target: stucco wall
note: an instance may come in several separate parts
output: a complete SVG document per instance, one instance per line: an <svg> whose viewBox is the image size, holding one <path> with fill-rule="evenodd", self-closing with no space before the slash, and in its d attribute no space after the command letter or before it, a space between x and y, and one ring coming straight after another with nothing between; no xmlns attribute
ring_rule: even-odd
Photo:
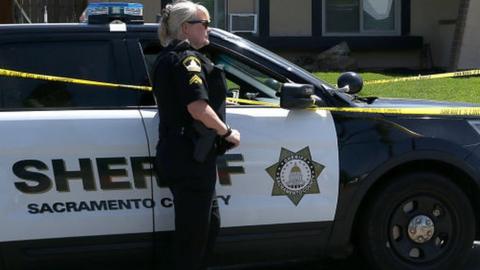
<svg viewBox="0 0 480 270"><path fill-rule="evenodd" d="M419 61L420 57L420 52L417 50L410 50L406 51L402 50L403 51L390 51L386 52L382 51L356 52L352 52L351 57L356 60L358 68L363 69L368 69L377 70L392 68L403 68L418 69L420 65Z"/></svg>
<svg viewBox="0 0 480 270"><path fill-rule="evenodd" d="M228 3L228 12L231 13L256 13L257 11L257 7L256 0L229 0Z"/></svg>
<svg viewBox="0 0 480 270"><path fill-rule="evenodd" d="M144 4L144 18L145 22L150 23L156 22L156 18L158 13L160 13L161 9L160 1L156 0L138 0L136 1L140 2Z"/></svg>
<svg viewBox="0 0 480 270"><path fill-rule="evenodd" d="M480 1L476 0L471 0L470 2L465 29L464 36L462 43L458 65L458 69L465 69L480 68L480 35L478 34L480 30Z"/></svg>
<svg viewBox="0 0 480 270"><path fill-rule="evenodd" d="M411 3L411 35L420 36L424 36L424 43L429 43L431 47L431 51L433 60L433 65L439 67L447 69L448 68L451 55L451 51L455 28L455 21L458 15L459 0L413 0ZM478 2L477 0L471 2Z"/></svg>
<svg viewBox="0 0 480 270"><path fill-rule="evenodd" d="M289 0L270 0L270 36L311 36L312 32L312 0L296 0L295 1Z"/></svg>

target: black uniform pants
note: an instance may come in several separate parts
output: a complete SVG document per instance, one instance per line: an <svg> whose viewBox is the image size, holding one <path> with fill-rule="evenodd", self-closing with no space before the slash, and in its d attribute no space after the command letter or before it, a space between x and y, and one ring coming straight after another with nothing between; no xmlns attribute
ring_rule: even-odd
<svg viewBox="0 0 480 270"><path fill-rule="evenodd" d="M218 233L220 225L220 219L218 207L216 203L214 190L203 190L194 185L189 185L190 180L180 184L172 184L170 187L174 199L175 215L175 226L174 245L173 245L175 269L180 270L190 270L205 269L212 254L216 237Z"/></svg>
<svg viewBox="0 0 480 270"><path fill-rule="evenodd" d="M167 183L173 195L175 216L175 231L173 239L173 262L176 270L194 270L205 269L213 251L215 240L220 228L220 218L218 206L215 199L215 186L217 173L216 168L216 155L212 152L202 164L193 160L193 145L189 139L178 137L160 140L157 149L157 157L155 163L158 177Z"/></svg>

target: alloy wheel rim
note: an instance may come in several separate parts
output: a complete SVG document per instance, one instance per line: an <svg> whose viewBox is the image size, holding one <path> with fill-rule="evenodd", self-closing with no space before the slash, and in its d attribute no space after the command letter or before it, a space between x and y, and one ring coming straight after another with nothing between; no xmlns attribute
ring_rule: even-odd
<svg viewBox="0 0 480 270"><path fill-rule="evenodd" d="M440 201L430 196L424 195L413 197L405 201L395 208L389 220L389 236L386 245L399 257L407 262L422 263L429 263L441 258L448 250L452 241L453 229L453 223L452 216L445 205Z"/></svg>

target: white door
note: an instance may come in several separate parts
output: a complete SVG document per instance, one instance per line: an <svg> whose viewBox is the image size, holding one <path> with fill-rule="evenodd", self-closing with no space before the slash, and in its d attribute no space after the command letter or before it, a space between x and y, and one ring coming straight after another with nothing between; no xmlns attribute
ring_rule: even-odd
<svg viewBox="0 0 480 270"><path fill-rule="evenodd" d="M0 233L0 241L32 240L37 239L152 232L152 220L153 202L151 196L151 181L144 163L149 154L145 132L140 113L137 109L112 110L67 110L8 112L0 112L0 121L2 133L0 160L0 189L3 193L0 197L0 210L2 214L2 229Z"/></svg>
<svg viewBox="0 0 480 270"><path fill-rule="evenodd" d="M335 214L338 192L338 154L336 133L332 117L329 112L304 110L290 111L278 108L245 108L228 108L228 124L241 131L241 145L220 158L218 194L221 198L228 198L228 201L219 199L223 227L327 221L332 221Z"/></svg>

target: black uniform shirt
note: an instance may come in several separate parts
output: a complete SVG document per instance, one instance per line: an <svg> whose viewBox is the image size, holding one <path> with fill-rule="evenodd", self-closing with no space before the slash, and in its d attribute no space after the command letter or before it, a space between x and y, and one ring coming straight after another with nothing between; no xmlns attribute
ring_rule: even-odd
<svg viewBox="0 0 480 270"><path fill-rule="evenodd" d="M160 135L162 132L162 127L169 129L176 129L182 127L191 127L194 120L187 109L187 105L197 100L204 100L209 102L209 95L206 84L206 68L202 61L200 53L193 49L188 42L182 42L176 41L164 49L158 57L153 73L153 89L157 102L161 121L160 126Z"/></svg>
<svg viewBox="0 0 480 270"><path fill-rule="evenodd" d="M225 94L226 90L225 77L222 69L214 66L210 60L195 50L186 42L177 41L163 50L157 60L152 72L152 80L153 90L157 101L160 119L159 132L159 141L157 145L157 157L155 163L157 175L161 181L170 181L174 179L216 179L216 154L213 150L209 152L204 162L197 162L194 158L195 142L200 136L193 126L194 120L187 109L188 104L197 100L205 100L223 121L225 117ZM204 181L210 188L214 188L214 181Z"/></svg>

